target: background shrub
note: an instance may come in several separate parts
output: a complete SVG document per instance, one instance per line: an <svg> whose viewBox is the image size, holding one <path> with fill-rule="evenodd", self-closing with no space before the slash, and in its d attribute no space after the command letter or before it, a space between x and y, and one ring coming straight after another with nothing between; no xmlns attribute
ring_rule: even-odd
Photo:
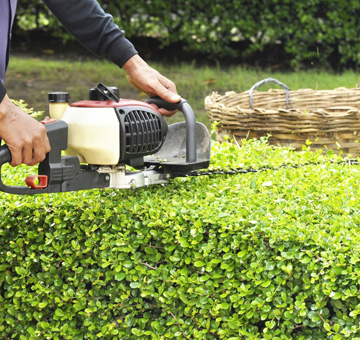
<svg viewBox="0 0 360 340"><path fill-rule="evenodd" d="M101 0L100 2L107 11L113 15L116 23L126 31L126 36L135 42L139 49L147 56L159 56L158 50L168 46L165 60L184 57L195 59L231 61L238 63L246 63L266 66L295 67L303 66L307 68L316 66L331 67L337 70L344 68L359 66L360 20L359 14L360 4L357 0L337 0L333 1L321 0L292 1L265 0L234 0L223 2L205 0L201 1L195 0L167 1L162 0L140 1ZM27 0L19 3L17 35L26 35L27 29L36 29L61 37L66 41L70 37L39 0Z"/></svg>
<svg viewBox="0 0 360 340"><path fill-rule="evenodd" d="M270 147L265 140L246 142L241 149L232 143L213 144L212 167L258 167L321 161L320 165L239 175L175 179L169 185L131 191L99 190L31 197L0 194L0 332L2 339L207 339L355 339L360 339L359 320L360 307L359 290L359 223L360 167L348 165L338 165L332 157L306 151L296 153L288 149ZM6 167L6 182L17 183L31 170L25 167L14 168Z"/></svg>

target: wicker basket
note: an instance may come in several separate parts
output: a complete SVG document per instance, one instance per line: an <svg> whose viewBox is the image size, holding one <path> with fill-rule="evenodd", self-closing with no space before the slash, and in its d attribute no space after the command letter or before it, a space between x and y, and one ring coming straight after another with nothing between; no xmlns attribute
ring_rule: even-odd
<svg viewBox="0 0 360 340"><path fill-rule="evenodd" d="M267 78L257 83L248 91L240 93L228 92L223 96L215 92L205 98L205 107L209 115L211 122L219 122L216 128L218 138L221 142L225 134L239 142L246 138L258 138L262 136L269 136L269 143L273 145L291 146L298 151L311 140L311 149L332 150L337 153L341 153L346 156L356 157L360 155L360 142L358 142L360 130L360 88L349 89L343 88L338 88L334 90L319 90L303 89L292 91L284 84L273 78ZM266 92L255 91L257 87L267 82L274 82L282 86L285 90L277 89L272 89Z"/></svg>

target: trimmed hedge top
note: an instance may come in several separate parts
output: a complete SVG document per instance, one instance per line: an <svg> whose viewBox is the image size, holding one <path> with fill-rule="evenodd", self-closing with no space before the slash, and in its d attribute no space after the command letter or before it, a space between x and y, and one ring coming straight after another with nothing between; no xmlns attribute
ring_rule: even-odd
<svg viewBox="0 0 360 340"><path fill-rule="evenodd" d="M243 339L360 339L359 320L360 309L359 276L359 231L360 216L358 207L360 167L334 164L335 156L324 156L308 151L294 152L286 148L273 148L265 140L247 141L241 148L231 143L213 144L212 168L278 166L283 163L297 164L321 161L320 165L244 174L174 179L169 185L133 191L97 190L32 197L0 194L0 339L208 339L238 340ZM27 167L3 167L9 181L16 182L29 171Z"/></svg>

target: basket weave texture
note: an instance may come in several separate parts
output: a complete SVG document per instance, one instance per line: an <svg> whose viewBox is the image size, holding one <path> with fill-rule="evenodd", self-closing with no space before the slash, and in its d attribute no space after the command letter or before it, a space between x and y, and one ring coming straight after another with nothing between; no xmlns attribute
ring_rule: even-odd
<svg viewBox="0 0 360 340"><path fill-rule="evenodd" d="M312 142L311 149L321 149L325 152L329 149L346 156L350 155L354 157L360 156L360 142L358 142L360 130L360 88L349 89L345 88L338 88L334 90L322 90L302 89L288 92L292 105L288 109L283 89L273 89L266 91L247 91L240 93L228 92L223 95L214 92L205 98L205 107L212 122L218 122L216 128L218 140L223 141L225 134L239 142L243 139L250 138L258 138L262 136L269 136L269 143L273 145L290 146L297 150L301 150L308 142ZM253 100L253 109L250 104L250 94Z"/></svg>

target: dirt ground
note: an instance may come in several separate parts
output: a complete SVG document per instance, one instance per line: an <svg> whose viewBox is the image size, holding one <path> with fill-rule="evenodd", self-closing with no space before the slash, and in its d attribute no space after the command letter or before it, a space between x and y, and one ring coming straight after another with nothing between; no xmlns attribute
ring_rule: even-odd
<svg viewBox="0 0 360 340"><path fill-rule="evenodd" d="M25 79L21 77L9 77L6 83L6 85L9 95L14 99L21 99L25 100L29 107L33 108L37 111L44 111L46 116L48 112L48 103L47 98L49 92L59 91L63 91L64 85L61 79L58 81L46 81L46 79L39 79L35 78L31 79ZM88 90L92 87L96 85L82 80L78 80L80 81L72 83L70 90L71 102L88 99ZM129 87L121 89L121 94L122 98L138 98L138 91ZM71 88L77 88L77 91L71 91ZM68 91L69 87L65 89Z"/></svg>
<svg viewBox="0 0 360 340"><path fill-rule="evenodd" d="M97 85L85 77L72 77L71 85L59 77L57 81L52 77L47 78L46 76L38 77L26 77L13 71L10 64L7 74L6 82L6 86L10 97L14 99L22 99L26 101L30 107L37 111L44 111L46 116L48 113L48 103L47 98L49 92L60 91L66 91L70 92L71 102L88 99L88 90L92 87ZM121 89L121 98L137 98L139 94L137 90L133 88L130 85ZM35 57L32 55L25 55L14 52L13 56L22 57Z"/></svg>

